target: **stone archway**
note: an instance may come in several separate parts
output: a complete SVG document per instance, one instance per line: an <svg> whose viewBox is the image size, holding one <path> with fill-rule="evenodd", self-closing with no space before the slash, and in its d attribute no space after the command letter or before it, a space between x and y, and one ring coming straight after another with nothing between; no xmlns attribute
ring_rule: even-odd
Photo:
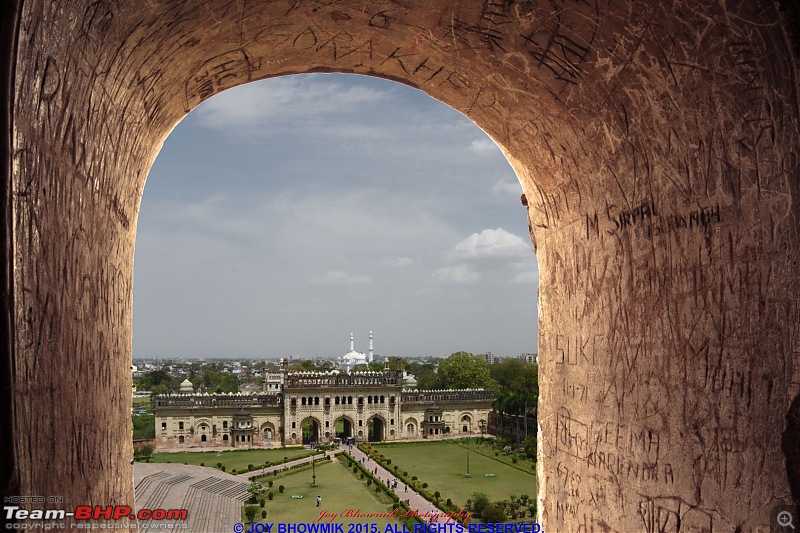
<svg viewBox="0 0 800 533"><path fill-rule="evenodd" d="M798 433L796 417L786 415L800 392L800 198L796 37L788 31L780 5L771 1L664 3L614 0L602 3L531 0L482 4L466 0L397 3L191 0L52 3L44 0L11 0L2 4L2 166L2 335L0 422L10 435L0 443L2 491L7 495L55 493L74 500L133 505L130 432L123 407L130 404L131 276L138 204L147 172L169 130L193 107L216 92L252 80L290 73L334 71L376 75L410 84L462 111L499 143L520 178L540 267L539 507L544 528L640 530L657 516L699 529L726 531L767 526L773 502L800 500L798 470L781 444ZM625 457L612 473L601 457ZM28 438L40 434L64 435L54 443ZM589 495L610 495L601 509ZM86 421L105 421L101 432ZM563 511L580 506L580 516Z"/></svg>
<svg viewBox="0 0 800 533"><path fill-rule="evenodd" d="M345 415L340 415L334 422L334 427L335 437L342 439L342 440L353 437L353 427L354 425L352 419Z"/></svg>
<svg viewBox="0 0 800 533"><path fill-rule="evenodd" d="M386 429L387 425L385 420L380 415L374 415L368 419L366 424L367 428L367 440L370 442L380 442L386 439Z"/></svg>
<svg viewBox="0 0 800 533"><path fill-rule="evenodd" d="M321 424L315 417L307 417L300 423L300 430L302 445L316 443L320 441L320 432Z"/></svg>

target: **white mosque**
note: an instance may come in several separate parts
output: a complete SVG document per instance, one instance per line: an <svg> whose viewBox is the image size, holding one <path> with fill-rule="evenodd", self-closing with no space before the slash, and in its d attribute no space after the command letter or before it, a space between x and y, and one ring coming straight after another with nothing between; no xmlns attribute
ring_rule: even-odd
<svg viewBox="0 0 800 533"><path fill-rule="evenodd" d="M373 362L373 334L371 330L369 333L369 348L368 355L354 350L354 337L352 332L350 335L350 351L346 354L338 359L338 365L341 370L348 373L352 371L357 365L361 365L368 364Z"/></svg>

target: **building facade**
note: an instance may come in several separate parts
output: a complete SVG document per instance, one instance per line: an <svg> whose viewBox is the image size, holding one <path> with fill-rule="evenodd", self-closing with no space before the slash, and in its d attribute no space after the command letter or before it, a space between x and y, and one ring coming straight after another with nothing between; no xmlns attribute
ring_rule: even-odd
<svg viewBox="0 0 800 533"><path fill-rule="evenodd" d="M468 435L481 434L486 428L494 393L484 389L462 390L403 390L402 372L393 371L344 373L336 370L328 372L273 373L265 376L261 393L214 394L187 392L156 396L155 401L156 431L156 448L193 447L275 447L313 442L330 442L337 438L376 441L435 439L454 434Z"/></svg>

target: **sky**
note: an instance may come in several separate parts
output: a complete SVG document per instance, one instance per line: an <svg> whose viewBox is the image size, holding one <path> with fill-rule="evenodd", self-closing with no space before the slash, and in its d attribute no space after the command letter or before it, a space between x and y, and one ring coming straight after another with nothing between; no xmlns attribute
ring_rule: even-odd
<svg viewBox="0 0 800 533"><path fill-rule="evenodd" d="M356 351L367 352L369 331L373 331L376 356L446 356L457 351L513 356L537 351L537 307L538 267L527 232L526 210L520 203L521 186L499 148L481 129L457 111L415 89L390 81L357 75L317 74L273 78L233 88L209 99L184 118L169 135L148 176L139 213L134 263L133 357L218 357L251 358L340 356L349 351L350 332L354 334Z"/></svg>

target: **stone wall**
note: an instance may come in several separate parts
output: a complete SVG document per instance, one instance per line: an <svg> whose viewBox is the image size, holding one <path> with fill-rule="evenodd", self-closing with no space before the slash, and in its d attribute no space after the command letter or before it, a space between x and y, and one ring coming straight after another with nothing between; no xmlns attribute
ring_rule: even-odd
<svg viewBox="0 0 800 533"><path fill-rule="evenodd" d="M2 327L10 333L2 348L0 425L8 430L2 451L12 458L1 470L4 494L58 494L86 504L133 504L130 433L131 276L137 212L146 175L167 134L196 104L227 88L263 77L330 70L379 76L415 86L467 115L502 147L520 179L540 268L539 511L546 531L767 531L775 504L800 500L800 469L796 455L800 369L798 85L793 35L787 31L780 5L772 1L531 0L336 1L121 0L116 2L11 0L2 4L1 94L7 103L2 114L3 216Z"/></svg>

